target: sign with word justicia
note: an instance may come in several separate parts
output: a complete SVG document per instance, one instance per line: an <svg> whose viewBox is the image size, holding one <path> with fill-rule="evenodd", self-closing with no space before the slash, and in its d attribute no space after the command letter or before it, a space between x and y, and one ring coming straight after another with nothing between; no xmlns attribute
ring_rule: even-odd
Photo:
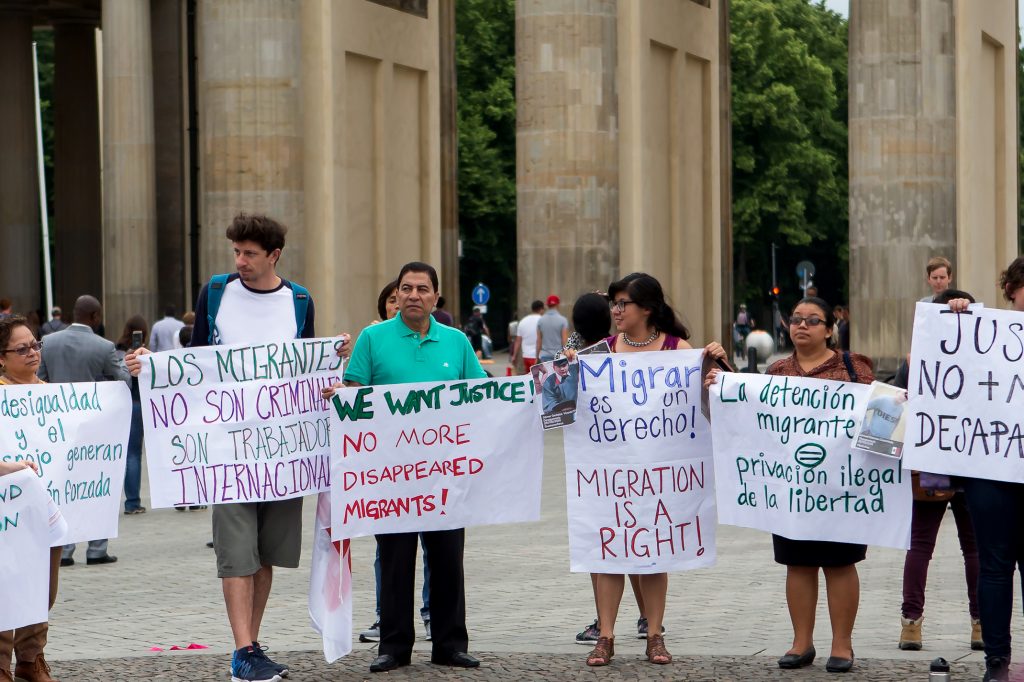
<svg viewBox="0 0 1024 682"><path fill-rule="evenodd" d="M671 351L579 356L579 391L576 422L564 430L571 571L580 572L644 574L686 570L714 564L716 520L711 440L707 422L700 412L702 350L681 350Z"/></svg>
<svg viewBox="0 0 1024 682"><path fill-rule="evenodd" d="M61 509L69 525L63 544L117 537L121 497L124 482L131 413L131 391L123 381L106 382L0 385L0 460L9 462L30 461L37 465L40 482L50 497Z"/></svg>
<svg viewBox="0 0 1024 682"><path fill-rule="evenodd" d="M0 581L0 632L46 621L48 608L51 539L49 529L51 500L32 471L27 469L0 477Z"/></svg>
<svg viewBox="0 0 1024 682"><path fill-rule="evenodd" d="M543 451L543 437L529 377L502 378L345 388L333 397L332 428L332 538L341 539L384 533L444 530L474 526L539 520Z"/></svg>
<svg viewBox="0 0 1024 682"><path fill-rule="evenodd" d="M907 468L921 471L1013 482L1024 482L1024 313L973 306L959 315L943 305L919 303L916 308L909 371L909 413L904 456Z"/></svg>
<svg viewBox="0 0 1024 682"><path fill-rule="evenodd" d="M710 391L710 399L719 517L721 523L769 531L791 539L859 543L906 549L909 545L912 497L910 476L895 458L853 450L853 437L864 416L871 391L871 385L799 377L722 373Z"/></svg>
<svg viewBox="0 0 1024 682"><path fill-rule="evenodd" d="M341 344L339 339L317 338L250 345L232 345L189 348L144 355L139 380L152 505L159 507L281 500L326 491L330 485L330 403L321 397L321 389L341 381L343 360L336 354Z"/></svg>

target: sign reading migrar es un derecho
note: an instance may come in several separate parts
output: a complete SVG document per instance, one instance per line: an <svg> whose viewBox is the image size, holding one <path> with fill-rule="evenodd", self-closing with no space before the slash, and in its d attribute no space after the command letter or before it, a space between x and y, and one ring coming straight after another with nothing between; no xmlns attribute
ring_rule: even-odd
<svg viewBox="0 0 1024 682"><path fill-rule="evenodd" d="M330 485L330 441L329 402L321 399L321 389L342 380L343 360L337 355L340 339L320 338L251 345L214 346L182 349L143 356L139 381L153 507L279 500L326 491Z"/></svg>

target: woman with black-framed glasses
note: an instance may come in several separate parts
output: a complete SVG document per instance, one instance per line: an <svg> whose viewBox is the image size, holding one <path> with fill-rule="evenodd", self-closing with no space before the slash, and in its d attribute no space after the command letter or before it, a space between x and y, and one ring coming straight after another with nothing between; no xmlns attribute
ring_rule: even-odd
<svg viewBox="0 0 1024 682"><path fill-rule="evenodd" d="M824 572L833 638L826 669L830 672L845 672L853 668L852 632L859 604L859 578L855 564L866 557L866 545L836 542L794 540L773 534L774 560L787 566L786 597L794 632L793 646L778 661L779 668L792 669L809 666L815 658L813 635L818 594L819 570ZM871 384L874 379L871 361L862 355L834 350L831 344L835 319L832 307L819 297L806 297L797 303L789 318L789 334L794 347L794 354L771 365L765 373L773 375L794 376Z"/></svg>
<svg viewBox="0 0 1024 682"><path fill-rule="evenodd" d="M36 374L40 363L42 343L35 338L25 317L15 315L0 319L0 385L29 384L45 384ZM49 668L42 654L48 636L48 621L12 630L0 632L0 679L5 671L9 674L12 654L18 656L14 675L20 679L49 679ZM52 608L56 597L62 545L51 548L50 562L49 607Z"/></svg>

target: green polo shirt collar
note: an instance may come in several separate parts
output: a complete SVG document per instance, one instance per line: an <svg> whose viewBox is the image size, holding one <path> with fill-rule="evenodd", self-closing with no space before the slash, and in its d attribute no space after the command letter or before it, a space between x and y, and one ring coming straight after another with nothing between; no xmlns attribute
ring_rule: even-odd
<svg viewBox="0 0 1024 682"><path fill-rule="evenodd" d="M408 327L405 323L400 313L396 316L400 327L399 334L404 337L415 336L420 339L421 343L428 341L439 341L437 327L438 323L434 320L432 315L428 315L429 325L427 333L421 338L419 332Z"/></svg>

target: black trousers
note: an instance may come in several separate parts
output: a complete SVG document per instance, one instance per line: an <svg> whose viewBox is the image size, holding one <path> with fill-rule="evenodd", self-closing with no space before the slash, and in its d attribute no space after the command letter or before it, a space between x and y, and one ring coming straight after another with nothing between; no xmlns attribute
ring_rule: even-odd
<svg viewBox="0 0 1024 682"><path fill-rule="evenodd" d="M465 534L463 529L422 533L424 546L429 554L430 568L430 610L432 641L432 661L444 663L454 653L468 651L468 635L466 627L463 562ZM380 619L381 637L378 651L380 655L388 654L403 662L410 658L415 638L413 615L417 548L420 533L400 533L375 536L379 544L381 563L381 610Z"/></svg>

